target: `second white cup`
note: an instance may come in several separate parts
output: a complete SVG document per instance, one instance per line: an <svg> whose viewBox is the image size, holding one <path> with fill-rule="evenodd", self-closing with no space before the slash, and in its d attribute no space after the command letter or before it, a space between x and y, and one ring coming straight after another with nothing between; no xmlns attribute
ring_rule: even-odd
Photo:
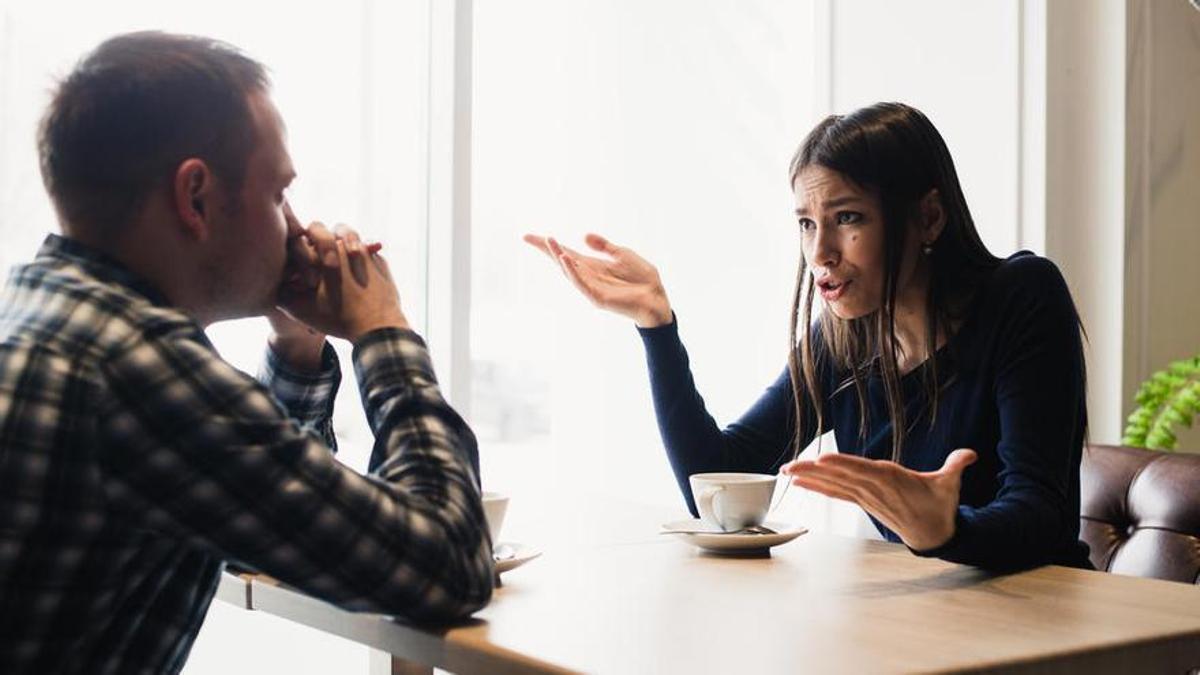
<svg viewBox="0 0 1200 675"><path fill-rule="evenodd" d="M494 492L483 491L482 498L486 521L493 544L498 542L510 498L506 495Z"/></svg>

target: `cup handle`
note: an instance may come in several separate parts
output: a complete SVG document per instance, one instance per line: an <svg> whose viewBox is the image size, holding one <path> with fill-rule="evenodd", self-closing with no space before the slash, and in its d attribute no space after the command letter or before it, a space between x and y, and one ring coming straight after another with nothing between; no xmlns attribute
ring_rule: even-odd
<svg viewBox="0 0 1200 675"><path fill-rule="evenodd" d="M724 486L707 486L701 490L695 499L698 511L702 517L705 512L710 513L716 522L714 524L721 526L719 517L714 508L714 500L717 494L725 490Z"/></svg>

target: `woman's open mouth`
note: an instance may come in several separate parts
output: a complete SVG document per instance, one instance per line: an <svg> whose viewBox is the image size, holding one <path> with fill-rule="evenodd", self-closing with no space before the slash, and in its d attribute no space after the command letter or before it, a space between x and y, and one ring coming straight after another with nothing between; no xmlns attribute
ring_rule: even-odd
<svg viewBox="0 0 1200 675"><path fill-rule="evenodd" d="M830 279L826 279L818 282L818 287L822 298L827 302L832 302L836 301L842 297L853 280L837 281Z"/></svg>

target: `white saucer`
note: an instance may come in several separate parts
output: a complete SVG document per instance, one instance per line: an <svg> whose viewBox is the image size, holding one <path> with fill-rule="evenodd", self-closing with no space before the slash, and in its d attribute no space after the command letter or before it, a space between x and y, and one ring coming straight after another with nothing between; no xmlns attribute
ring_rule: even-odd
<svg viewBox="0 0 1200 675"><path fill-rule="evenodd" d="M671 533L676 537L699 548L711 551L743 551L765 549L786 543L806 533L808 528L800 526L793 526L776 522L765 522L765 526L776 531L776 534L733 534L723 533L717 528L699 519L688 519L667 523L661 527L665 530L690 530L707 531L699 533Z"/></svg>
<svg viewBox="0 0 1200 675"><path fill-rule="evenodd" d="M497 574L503 573L516 568L540 556L542 552L527 545L514 542L498 542L495 547L507 546L514 548L514 554L511 558L495 561L495 570Z"/></svg>

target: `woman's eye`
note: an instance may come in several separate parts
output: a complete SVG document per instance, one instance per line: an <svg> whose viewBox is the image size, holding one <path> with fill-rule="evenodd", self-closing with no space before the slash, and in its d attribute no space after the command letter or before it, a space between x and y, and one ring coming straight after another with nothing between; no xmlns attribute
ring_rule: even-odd
<svg viewBox="0 0 1200 675"><path fill-rule="evenodd" d="M862 219L862 214L857 212L852 212L846 211L837 213L837 222L840 224L852 224L860 222Z"/></svg>
<svg viewBox="0 0 1200 675"><path fill-rule="evenodd" d="M815 221L810 219L804 218L799 220L799 227L802 232L808 232L816 228Z"/></svg>

